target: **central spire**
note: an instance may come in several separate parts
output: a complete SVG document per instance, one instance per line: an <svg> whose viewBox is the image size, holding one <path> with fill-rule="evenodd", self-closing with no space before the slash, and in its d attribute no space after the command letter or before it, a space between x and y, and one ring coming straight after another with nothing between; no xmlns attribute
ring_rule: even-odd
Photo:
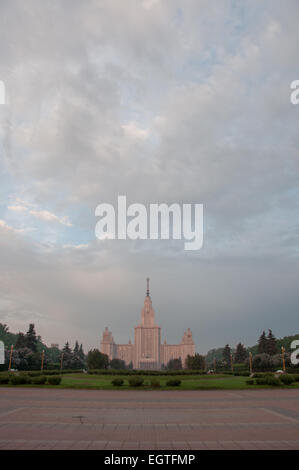
<svg viewBox="0 0 299 470"><path fill-rule="evenodd" d="M149 288L149 283L150 279L148 276L146 279L147 283L147 287L146 296L149 296L150 295Z"/></svg>

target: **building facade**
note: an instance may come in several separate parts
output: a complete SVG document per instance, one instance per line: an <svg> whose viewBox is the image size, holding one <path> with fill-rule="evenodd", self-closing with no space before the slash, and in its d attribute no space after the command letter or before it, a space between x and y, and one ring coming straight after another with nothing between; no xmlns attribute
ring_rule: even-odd
<svg viewBox="0 0 299 470"><path fill-rule="evenodd" d="M132 344L130 340L128 344L116 344L111 332L106 327L103 333L101 344L101 352L107 355L110 360L117 358L123 360L127 365L132 364L134 369L155 370L161 369L162 366L168 364L169 360L180 358L184 368L186 359L188 355L192 356L196 353L191 331L189 327L183 336L180 344L167 344L165 340L161 345L161 328L156 324L154 311L149 291L149 277L147 280L147 289L143 307L141 311L141 320L138 326L135 327L134 344Z"/></svg>

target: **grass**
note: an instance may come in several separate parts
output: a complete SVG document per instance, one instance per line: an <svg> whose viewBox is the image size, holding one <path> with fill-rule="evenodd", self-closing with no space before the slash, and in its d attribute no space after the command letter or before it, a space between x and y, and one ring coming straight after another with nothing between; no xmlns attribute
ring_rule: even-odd
<svg viewBox="0 0 299 470"><path fill-rule="evenodd" d="M207 375L196 376L192 375L180 376L173 376L169 377L163 376L144 376L144 385L140 387L130 387L128 383L128 377L124 376L120 376L118 377L124 379L124 385L120 387L116 387L111 384L111 381L118 376L109 376L78 374L70 374L63 377L60 388L72 388L77 389L81 388L94 389L112 389L139 390L152 389L150 384L152 379L155 380L159 380L161 386L158 390L231 390L254 389L270 388L268 385L246 385L247 377L224 375L220 374L207 376ZM181 385L177 387L170 387L166 385L166 382L171 379L177 379L181 380ZM297 381L288 388L299 388L299 383ZM286 386L281 387L286 389ZM275 388L280 388L276 386Z"/></svg>
<svg viewBox="0 0 299 470"><path fill-rule="evenodd" d="M16 387L37 388L49 388L76 389L129 390L152 390L151 384L151 380L159 380L161 386L157 390L232 390L253 389L276 388L299 388L299 382L296 382L289 386L284 385L272 387L265 385L246 385L248 377L224 375L223 374L209 375L196 375L173 376L169 377L165 376L143 376L144 384L139 387L130 387L128 382L129 376L82 374L64 374L62 378L61 384L57 386L45 385L35 385L31 384L23 385L19 385ZM167 386L166 382L171 379L177 379L181 380L181 385L174 387ZM124 379L124 385L119 387L113 386L111 382L116 377ZM14 385L2 385L10 387Z"/></svg>

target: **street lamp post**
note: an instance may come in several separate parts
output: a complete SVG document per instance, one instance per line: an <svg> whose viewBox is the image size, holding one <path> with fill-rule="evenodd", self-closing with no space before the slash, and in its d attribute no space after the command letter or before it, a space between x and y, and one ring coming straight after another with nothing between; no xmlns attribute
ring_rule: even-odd
<svg viewBox="0 0 299 470"><path fill-rule="evenodd" d="M231 370L233 371L234 370L233 367L233 356L231 352L230 356L231 366Z"/></svg>
<svg viewBox="0 0 299 470"><path fill-rule="evenodd" d="M283 371L286 372L285 357L285 349L282 345L281 347L282 355Z"/></svg>
<svg viewBox="0 0 299 470"><path fill-rule="evenodd" d="M13 349L13 345L11 345L10 352L9 366L8 370L12 369L11 368L12 360Z"/></svg>
<svg viewBox="0 0 299 470"><path fill-rule="evenodd" d="M41 371L43 371L44 363L45 352L43 349L42 353L41 362Z"/></svg>
<svg viewBox="0 0 299 470"><path fill-rule="evenodd" d="M253 353L249 352L249 358L250 372L250 376L253 372L252 363L252 354Z"/></svg>
<svg viewBox="0 0 299 470"><path fill-rule="evenodd" d="M61 358L60 370L62 370L63 364L63 358L64 354L62 351Z"/></svg>

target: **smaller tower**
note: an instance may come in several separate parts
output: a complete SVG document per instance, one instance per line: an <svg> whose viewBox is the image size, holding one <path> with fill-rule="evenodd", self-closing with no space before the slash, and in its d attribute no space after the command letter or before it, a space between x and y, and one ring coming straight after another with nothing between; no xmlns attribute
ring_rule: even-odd
<svg viewBox="0 0 299 470"><path fill-rule="evenodd" d="M107 355L110 361L111 360L115 357L116 344L115 346L114 340L112 334L108 329L107 327L106 327L103 333L102 339L101 342L101 351L102 353Z"/></svg>

